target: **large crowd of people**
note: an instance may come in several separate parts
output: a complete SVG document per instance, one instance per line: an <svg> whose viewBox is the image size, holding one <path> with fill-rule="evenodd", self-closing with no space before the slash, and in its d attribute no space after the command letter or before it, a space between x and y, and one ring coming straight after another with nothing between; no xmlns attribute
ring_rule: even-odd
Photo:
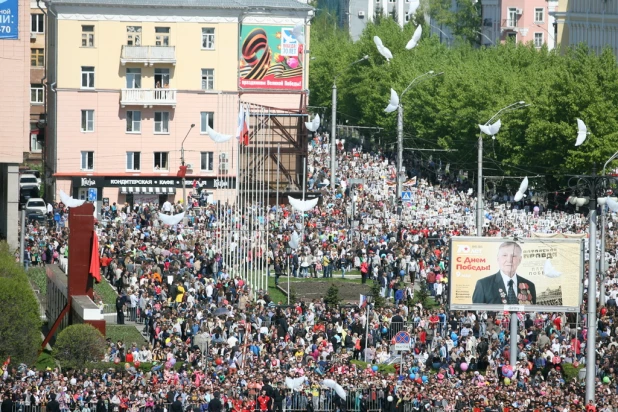
<svg viewBox="0 0 618 412"><path fill-rule="evenodd" d="M520 314L517 363L509 365L509 317L501 313L450 311L448 304L449 239L453 236L475 235L474 198L466 177L447 173L435 181L421 177L405 183L413 199L393 203L394 162L383 154L339 147L337 174L330 176L328 140L318 134L309 146L307 189L321 192L321 201L314 209L301 215L288 205L253 205L265 231L241 231L245 220L236 220L222 240L220 221L243 213L234 206L202 203L189 211L189 225L164 226L156 217L164 205L138 204L108 208L109 218L98 223L102 276L117 290L117 322L135 321L147 342L109 342L103 361L125 365L121 370L37 370L31 365L7 365L0 381L1 412L29 412L44 407L50 412L201 411L410 411L609 411L618 410L616 301L615 250L611 215L606 252L610 267L606 277L607 305L599 307L599 322L589 331L586 314L544 313ZM368 305L327 305L322 299L304 300L289 306L271 299L266 285L257 288L245 274L249 267L264 267L268 276L282 277L289 258L292 277L360 276L359 282L377 282L387 304L379 309ZM584 216L544 208L543 203L516 204L492 202L486 211L485 236L529 236L533 233L585 233L587 228ZM27 250L22 258L26 267L62 262L68 256L66 207L54 204L47 224L29 224ZM588 333L597 333L596 402L586 404L582 382L573 370L584 365ZM402 329L411 332L411 350L401 359L391 353L392 338ZM435 299L425 306L412 298L423 282ZM300 234L299 246L289 251L290 240ZM172 213L182 205L166 205L165 210ZM266 232L267 242L254 238ZM336 190L330 189L331 179L335 179ZM146 370L141 364L155 365Z"/></svg>

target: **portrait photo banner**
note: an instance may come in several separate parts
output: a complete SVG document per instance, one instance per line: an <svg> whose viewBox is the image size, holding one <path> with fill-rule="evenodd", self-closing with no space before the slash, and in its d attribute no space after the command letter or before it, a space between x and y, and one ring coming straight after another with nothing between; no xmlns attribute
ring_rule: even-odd
<svg viewBox="0 0 618 412"><path fill-rule="evenodd" d="M449 284L450 296L450 305L452 310L476 310L522 312L550 311L555 312L578 312L582 301L584 256L584 239L527 238L522 241L515 241L497 238L455 237L451 239Z"/></svg>
<svg viewBox="0 0 618 412"><path fill-rule="evenodd" d="M278 90L302 90L303 82L304 45L299 43L293 34L294 26L242 25L240 41L239 71L240 75L239 87L243 89Z"/></svg>

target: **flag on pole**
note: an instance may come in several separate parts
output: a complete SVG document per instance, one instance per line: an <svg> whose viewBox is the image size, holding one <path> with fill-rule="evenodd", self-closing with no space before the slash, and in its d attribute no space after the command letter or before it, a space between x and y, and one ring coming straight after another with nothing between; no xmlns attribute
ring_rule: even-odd
<svg viewBox="0 0 618 412"><path fill-rule="evenodd" d="M99 243L97 234L93 231L93 238L91 254L91 258L89 272L96 280L99 284L101 281L100 269L99 248Z"/></svg>
<svg viewBox="0 0 618 412"><path fill-rule="evenodd" d="M360 300L359 307L362 308L366 307L367 305L367 296L361 294L360 296Z"/></svg>
<svg viewBox="0 0 618 412"><path fill-rule="evenodd" d="M238 124L237 137L242 145L247 146L249 145L249 139L248 112L248 108L241 104L239 111Z"/></svg>

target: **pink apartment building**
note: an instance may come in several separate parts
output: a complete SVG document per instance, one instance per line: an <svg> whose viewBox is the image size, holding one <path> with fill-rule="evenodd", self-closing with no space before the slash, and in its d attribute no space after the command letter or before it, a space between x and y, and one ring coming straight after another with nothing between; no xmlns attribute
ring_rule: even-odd
<svg viewBox="0 0 618 412"><path fill-rule="evenodd" d="M239 142L235 137L225 143L215 143L207 131L237 136L239 101L249 102L280 109L303 109L307 75L301 60L278 56L298 52L299 46L282 43L282 33L300 23L305 24L312 8L295 0L256 0L248 7L239 2L227 4L203 0L194 1L191 7L173 6L161 0L98 0L95 6L90 0L53 0L47 4L50 17L49 77L53 92L49 97L50 114L48 135L53 141L45 147L56 179L52 189L57 196L61 190L73 196L103 203L175 202L182 199L182 181L177 177L183 148L187 172L187 193L193 191L194 184L206 190L213 200L233 200L235 195ZM242 46L251 40L253 36L263 36L273 58L271 65L283 61L278 67L288 71L283 81L251 77L251 89L242 89L244 76L250 76L253 59ZM260 56L267 51L261 45Z"/></svg>
<svg viewBox="0 0 618 412"><path fill-rule="evenodd" d="M30 2L25 0L7 0L0 4L0 119L2 123L0 130L0 238L7 240L11 248L16 248L18 244L19 167L23 160L23 153L29 151L28 145L29 139L29 113L30 73L29 69L30 49Z"/></svg>
<svg viewBox="0 0 618 412"><path fill-rule="evenodd" d="M545 45L551 50L556 46L555 20L551 14L556 9L558 4L557 0L548 1L544 0L488 0L483 2L482 16L483 28L483 42L487 45L495 44L509 40L524 43L532 43L537 49Z"/></svg>

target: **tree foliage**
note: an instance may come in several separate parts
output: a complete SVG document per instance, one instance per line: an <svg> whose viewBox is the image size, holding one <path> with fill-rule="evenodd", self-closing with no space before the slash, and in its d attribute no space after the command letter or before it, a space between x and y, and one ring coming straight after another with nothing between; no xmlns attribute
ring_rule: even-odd
<svg viewBox="0 0 618 412"><path fill-rule="evenodd" d="M41 342L41 322L38 302L30 285L26 274L21 265L15 262L15 257L11 254L7 243L3 242L0 245L0 309L0 357L3 361L10 356L12 365L23 363L31 365L36 361Z"/></svg>
<svg viewBox="0 0 618 412"><path fill-rule="evenodd" d="M376 281L374 281L371 286L370 293L372 297L372 303L374 308L379 309L384 307L386 303L386 302L385 298L381 295L381 289L379 283Z"/></svg>
<svg viewBox="0 0 618 412"><path fill-rule="evenodd" d="M341 301L342 300L339 295L339 290L337 286L333 283L332 283L328 289L324 298L324 302L329 305L338 305Z"/></svg>
<svg viewBox="0 0 618 412"><path fill-rule="evenodd" d="M396 141L396 113L384 113L391 87L400 93L417 77L431 70L445 74L418 82L400 99L404 109L404 134L406 147L457 149L456 153L441 155L441 159L451 164L451 170L476 170L476 144L479 134L478 124L484 124L501 108L518 101L531 103L527 108L501 114L502 127L494 142L487 138L484 165L498 175L544 175L554 188L564 183L556 180L564 175L590 172L592 162L602 165L615 151L618 141L618 74L615 56L608 49L598 56L583 46L572 48L563 54L534 46L509 43L481 49L462 41L449 48L430 35L427 26L417 48L406 50L405 46L415 29L414 24L407 24L402 28L391 19L383 19L377 24L369 23L360 39L353 44L345 32L325 29L319 19L312 26L313 37L310 105L325 106L328 123L333 75L338 72L338 110L340 122L383 128L381 140L387 143ZM576 118L582 118L591 132L586 143L577 149L574 145L576 134ZM378 52L373 41L377 34L395 57L388 63ZM364 55L369 55L369 60L349 66ZM460 7L459 12L474 15L472 10ZM428 155L420 152L406 152L417 157Z"/></svg>
<svg viewBox="0 0 618 412"><path fill-rule="evenodd" d="M88 362L99 362L103 357L106 347L105 337L94 327L88 324L76 324L67 327L59 334L53 349L53 356L64 366L79 368L83 367Z"/></svg>

